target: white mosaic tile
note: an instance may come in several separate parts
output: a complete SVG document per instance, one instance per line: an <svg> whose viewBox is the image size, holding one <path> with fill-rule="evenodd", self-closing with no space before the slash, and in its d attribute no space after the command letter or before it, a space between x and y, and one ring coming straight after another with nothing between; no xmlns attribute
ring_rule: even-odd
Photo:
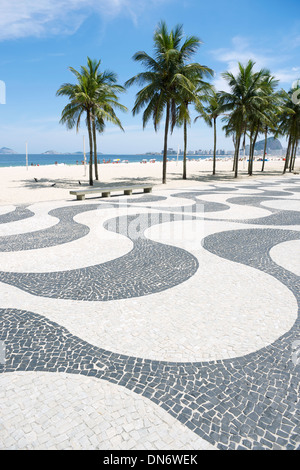
<svg viewBox="0 0 300 470"><path fill-rule="evenodd" d="M0 392L2 427L0 442L0 449L31 450L45 450L49 449L64 450L70 449L75 450L139 450L143 449L150 450L216 450L213 446L195 434L170 415L147 399L125 388L92 378L52 373L17 372L1 376L0 381L1 385Z"/></svg>

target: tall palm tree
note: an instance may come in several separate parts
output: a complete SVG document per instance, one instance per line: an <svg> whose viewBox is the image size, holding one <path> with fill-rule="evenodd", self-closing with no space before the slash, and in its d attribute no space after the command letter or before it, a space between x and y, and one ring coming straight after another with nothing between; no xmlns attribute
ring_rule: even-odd
<svg viewBox="0 0 300 470"><path fill-rule="evenodd" d="M99 180L98 171L97 146L96 131L103 134L106 122L109 122L119 127L123 132L124 130L120 121L115 112L115 108L123 111L127 111L127 108L123 105L119 103L117 94L124 92L126 89L117 83L117 76L114 72L107 70L100 72L99 69L101 61L91 60L88 56L87 67L81 67L82 72L86 77L94 82L95 88L94 105L92 109L92 130L94 150L94 157L95 179Z"/></svg>
<svg viewBox="0 0 300 470"><path fill-rule="evenodd" d="M262 80L259 86L258 93L266 98L261 104L261 114L259 115L255 112L248 116L248 129L250 133L250 146L248 170L249 177L253 172L253 166L255 146L259 134L264 134L265 141L262 165L262 172L264 169L265 159L267 142L268 132L274 128L276 124L276 116L278 112L278 107L280 100L278 93L275 90L278 84L278 80L275 79L268 70L263 70Z"/></svg>
<svg viewBox="0 0 300 470"><path fill-rule="evenodd" d="M210 89L206 89L206 95L202 98L207 102L207 106L201 107L196 106L196 110L201 113L194 119L196 120L202 117L208 126L213 127L214 133L214 140L213 163L213 176L216 172L216 157L217 137L217 133L216 126L217 118L221 115L223 110L222 107L222 102L220 94L211 86Z"/></svg>
<svg viewBox="0 0 300 470"><path fill-rule="evenodd" d="M278 118L280 111L280 105L273 109L275 110L270 110L270 114L269 117L271 124L267 122L262 124L262 130L264 134L264 145L263 156L262 161L261 172L263 172L265 167L265 163L267 150L268 136L270 134L275 135L277 130L277 126Z"/></svg>
<svg viewBox="0 0 300 470"><path fill-rule="evenodd" d="M257 141L258 135L264 131L264 128L260 119L255 116L249 116L248 121L248 125L247 127L249 132L250 146L249 150L248 167L248 174L250 177L253 173L253 166L255 151L255 146ZM245 141L246 133L245 131L244 138L244 149L245 147Z"/></svg>
<svg viewBox="0 0 300 470"><path fill-rule="evenodd" d="M143 129L152 117L155 131L157 131L160 122L165 112L164 146L163 155L163 168L162 183L166 184L167 154L167 142L169 130L173 128L176 122L176 104L179 100L179 96L180 92L184 92L193 99L192 86L185 69L187 62L197 50L200 44L200 40L194 36L187 37L184 41L183 29L182 25L178 25L169 32L166 23L161 21L155 31L153 39L154 43L154 56L152 57L143 51L138 52L132 57L135 61L141 63L147 71L139 73L127 81L124 85L128 87L136 84L144 87L137 93L135 103L133 109L133 115L135 115L145 108L143 114ZM196 69L202 67L198 64L189 64L188 67Z"/></svg>
<svg viewBox="0 0 300 470"><path fill-rule="evenodd" d="M295 161L299 139L300 139L300 104L298 101L293 99L294 95L300 92L300 80L298 80L291 89L287 92L283 90L281 92L282 101L284 106L278 117L278 130L277 134L285 135L288 139L288 144L283 172L284 174L288 168L290 172L292 171Z"/></svg>
<svg viewBox="0 0 300 470"><path fill-rule="evenodd" d="M90 80L85 76L71 67L68 68L75 76L77 80L77 84L65 83L58 89L56 96L65 96L69 99L69 103L64 108L61 115L60 123L65 124L68 129L73 129L76 125L76 131L78 132L80 126L81 118L85 115L88 130L90 155L89 166L89 184L93 186L93 142L91 120L93 105L94 88L92 85Z"/></svg>
<svg viewBox="0 0 300 470"><path fill-rule="evenodd" d="M238 174L238 163L242 136L246 133L250 115L252 120L261 120L265 118L263 108L267 101L266 95L263 88L267 71L263 69L255 73L253 70L255 63L250 59L245 67L239 62L239 72L236 77L230 72L226 72L222 74L223 78L228 82L230 88L230 92L221 92L221 97L223 101L222 110L230 112L230 116L225 118L230 129L234 129L236 146L234 160L234 166L235 178Z"/></svg>
<svg viewBox="0 0 300 470"><path fill-rule="evenodd" d="M116 84L116 75L111 72L105 71L100 74L99 69L101 61L92 61L88 56L87 63L87 67L81 66L80 72L71 67L68 68L75 76L77 80L77 84L65 83L57 91L57 96L65 96L69 99L69 103L63 109L60 122L67 125L67 128L71 129L75 127L78 132L80 125L82 116L85 115L88 131L90 152L89 169L89 184L93 186L93 150L94 152L94 163L96 175L96 179L98 179L97 161L96 130L103 132L105 125L105 121L109 121L117 125L122 129L121 124L115 113L114 107L124 110L128 109L119 103L116 93L124 90L124 88Z"/></svg>
<svg viewBox="0 0 300 470"><path fill-rule="evenodd" d="M191 122L189 106L192 103L199 112L203 111L203 102L210 91L211 85L203 80L203 76L213 76L213 70L205 66L199 66L202 67L192 73L192 74L189 78L191 84L189 94L183 89L178 98L176 125L179 126L183 126L184 136L183 166L183 179L187 179L187 167L186 163L187 147L187 127ZM190 72L188 67L185 67L186 72Z"/></svg>

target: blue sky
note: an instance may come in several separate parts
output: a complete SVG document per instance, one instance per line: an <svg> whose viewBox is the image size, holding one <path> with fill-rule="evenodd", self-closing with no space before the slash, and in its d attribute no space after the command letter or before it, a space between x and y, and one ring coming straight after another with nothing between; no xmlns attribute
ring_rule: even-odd
<svg viewBox="0 0 300 470"><path fill-rule="evenodd" d="M197 36L204 42L193 60L210 67L215 71L214 83L218 89L226 89L220 73L226 70L236 71L238 61L245 63L251 58L255 61L257 68L267 67L279 81L282 88L288 89L300 75L300 0L270 1L216 0L212 2L199 0L38 0L0 0L0 80L6 84L6 104L0 104L0 145L12 148L19 153L25 153L25 144L27 140L29 153L40 153L50 149L68 152L82 150L83 135L88 136L84 125L77 135L75 130L67 131L59 122L61 110L66 103L64 98L54 96L61 83L75 81L67 67L79 68L86 63L86 58L101 59L101 68L112 70L117 73L120 84L143 69L131 59L133 54L140 49L152 54L153 31L160 20L166 20L169 30L177 24L183 24L185 34ZM150 123L143 132L141 115L133 117L131 112L137 88L132 87L119 99L130 111L120 116L125 132L108 125L104 134L98 137L98 151L109 154L143 153L147 151L161 151L163 146L163 121L157 134ZM212 130L199 120L188 129L189 149L212 149ZM182 148L182 130L176 130L169 139L169 147ZM232 149L232 140L225 138L219 122L218 148Z"/></svg>

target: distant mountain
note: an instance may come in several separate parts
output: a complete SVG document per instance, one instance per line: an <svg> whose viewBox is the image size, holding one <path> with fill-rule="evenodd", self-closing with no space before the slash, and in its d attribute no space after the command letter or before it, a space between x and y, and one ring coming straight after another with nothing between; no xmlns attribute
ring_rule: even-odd
<svg viewBox="0 0 300 470"><path fill-rule="evenodd" d="M0 150L0 154L15 154L18 153L13 150L9 148L3 147Z"/></svg>
<svg viewBox="0 0 300 470"><path fill-rule="evenodd" d="M282 146L281 142L277 139L273 137L269 137L268 139L267 137L267 142L266 153L270 153L273 151L278 150L282 150ZM256 142L255 147L255 151L260 151L263 153L265 143L265 139ZM249 155L250 146L246 145L245 149L245 153Z"/></svg>
<svg viewBox="0 0 300 470"><path fill-rule="evenodd" d="M269 152L273 150L281 150L282 148L281 142L277 139L273 137L269 137L268 139L267 137L267 152ZM264 150L265 141L264 139L262 140L257 142L255 146L255 150Z"/></svg>

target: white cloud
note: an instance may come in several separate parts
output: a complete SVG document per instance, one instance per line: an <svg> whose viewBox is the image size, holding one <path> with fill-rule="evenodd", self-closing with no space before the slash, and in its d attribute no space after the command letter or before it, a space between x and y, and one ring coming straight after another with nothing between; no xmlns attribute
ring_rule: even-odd
<svg viewBox="0 0 300 470"><path fill-rule="evenodd" d="M79 13L79 9L85 4L90 3L82 0L41 0L37 2L34 0L1 0L1 6L0 29L0 40L32 36L42 36L47 32L54 35L59 29L63 32L68 32L75 31L84 19L83 15Z"/></svg>
<svg viewBox="0 0 300 470"><path fill-rule="evenodd" d="M155 5L155 4L164 2L167 0L37 0L1 0L0 31L0 40L12 39L32 36L39 37L47 35L66 34L73 34L90 14L97 13L104 19L111 19L121 14L128 15L135 23L138 17L149 4Z"/></svg>
<svg viewBox="0 0 300 470"><path fill-rule="evenodd" d="M240 36L232 37L232 48L223 48L211 51L216 60L225 64L224 69L234 74L234 75L238 73L238 61L244 65L250 60L251 60L255 63L254 70L258 70L262 68L270 69L273 76L283 84L290 84L300 76L300 68L291 66L277 69L278 65L286 60L286 56L281 54L279 49L276 53L268 51L261 52L253 51L250 41L246 38ZM220 72L214 80L214 84L217 90L229 91L229 88L226 81L222 77Z"/></svg>
<svg viewBox="0 0 300 470"><path fill-rule="evenodd" d="M240 36L232 37L232 48L222 48L215 50L211 51L211 52L216 60L225 64L224 70L228 71L234 74L234 75L238 73L238 61L244 65L251 59L255 64L255 69L266 68L271 61L269 57L258 53L254 53L250 48L250 44L248 39ZM219 72L216 77L213 83L217 90L228 91L230 90L227 84Z"/></svg>
<svg viewBox="0 0 300 470"><path fill-rule="evenodd" d="M282 69L276 71L274 74L275 78L281 82L285 83L289 83L291 85L296 80L300 78L300 67L294 67L290 68Z"/></svg>
<svg viewBox="0 0 300 470"><path fill-rule="evenodd" d="M250 48L249 42L244 38L240 37L234 37L232 40L233 48L229 49L223 48L217 50L211 51L216 60L227 63L230 69L237 67L237 63L239 62L243 64L247 63L251 58L256 64L257 68L265 67L273 61L272 57L255 52L253 52Z"/></svg>

